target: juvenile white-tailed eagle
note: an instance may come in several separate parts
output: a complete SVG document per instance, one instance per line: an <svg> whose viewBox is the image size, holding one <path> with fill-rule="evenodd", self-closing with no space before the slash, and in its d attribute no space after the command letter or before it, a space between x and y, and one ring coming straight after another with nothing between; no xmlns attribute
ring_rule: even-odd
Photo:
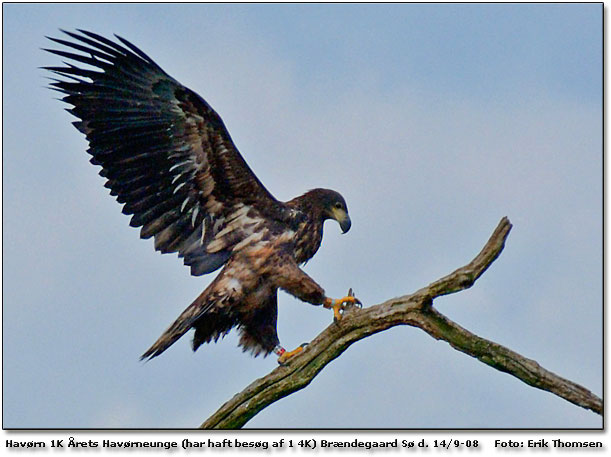
<svg viewBox="0 0 611 457"><path fill-rule="evenodd" d="M335 319L340 319L344 303L359 303L354 297L328 298L321 287L298 267L316 254L321 243L325 219L336 219L344 233L350 229L351 223L344 197L332 190L314 189L287 202L278 201L266 190L239 153L221 119L205 100L164 72L152 59L122 37L114 41L81 29L79 33L65 32L72 40L49 39L72 50L46 50L67 59L61 67L44 67L63 78L53 80L50 87L65 94L63 101L73 106L67 110L80 120L73 123L87 137L92 163L103 167L99 174L108 180L105 185L123 206L123 213L132 215L130 226L141 227L140 238L154 237L154 248L163 253L178 253L196 277L224 267L217 277L144 354L143 359L158 356L191 328L195 329L193 349L227 334L234 326L240 330L240 346L256 355L276 352L282 364L302 349L288 352L280 346L276 330L278 289L282 289L304 301L333 309Z"/></svg>

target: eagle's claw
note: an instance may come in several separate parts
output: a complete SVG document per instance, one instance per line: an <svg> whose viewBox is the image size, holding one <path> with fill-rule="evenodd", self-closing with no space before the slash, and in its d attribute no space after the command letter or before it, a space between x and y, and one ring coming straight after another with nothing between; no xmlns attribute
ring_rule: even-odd
<svg viewBox="0 0 611 457"><path fill-rule="evenodd" d="M281 350L283 351L278 358L277 361L279 365L286 365L288 361L296 356L304 350L308 345L308 343L304 343L292 351L288 351L288 352L283 349Z"/></svg>
<svg viewBox="0 0 611 457"><path fill-rule="evenodd" d="M334 322L339 322L343 316L342 312L349 306L357 306L362 308L362 302L352 295L350 290L348 295L342 298L338 299L326 298L323 304L324 308L333 309L334 315Z"/></svg>
<svg viewBox="0 0 611 457"><path fill-rule="evenodd" d="M360 308L362 308L363 307L362 302L354 296L354 294L352 288L350 288L347 295L354 298L354 302L351 304Z"/></svg>

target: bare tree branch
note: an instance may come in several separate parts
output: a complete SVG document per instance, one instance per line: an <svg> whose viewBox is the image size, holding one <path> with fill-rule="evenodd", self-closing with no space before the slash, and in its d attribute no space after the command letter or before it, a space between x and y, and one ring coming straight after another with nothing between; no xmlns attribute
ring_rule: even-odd
<svg viewBox="0 0 611 457"><path fill-rule="evenodd" d="M535 361L524 357L505 347L472 334L437 311L432 305L434 299L440 296L458 292L471 287L500 254L512 226L507 218L503 218L480 253L468 264L410 295L399 297L365 309L351 308L346 310L343 319L338 323L332 324L313 340L304 352L284 366L280 366L266 376L255 381L227 402L200 426L204 428L240 428L260 411L272 403L307 386L322 369L355 342L376 333L398 325L408 325L420 328L434 338L446 341L454 348L474 357L498 370L511 374L531 386L551 392L568 401L602 415L602 400L588 390L543 368Z"/></svg>

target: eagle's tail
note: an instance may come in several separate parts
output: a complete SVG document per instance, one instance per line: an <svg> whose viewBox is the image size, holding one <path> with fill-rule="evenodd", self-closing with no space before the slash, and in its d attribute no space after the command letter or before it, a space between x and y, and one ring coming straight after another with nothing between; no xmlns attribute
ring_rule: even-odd
<svg viewBox="0 0 611 457"><path fill-rule="evenodd" d="M195 322L211 308L213 304L207 299L208 295L206 290L190 305L187 307L175 321L158 339L141 357L141 360L154 358L162 353L188 331L192 328Z"/></svg>

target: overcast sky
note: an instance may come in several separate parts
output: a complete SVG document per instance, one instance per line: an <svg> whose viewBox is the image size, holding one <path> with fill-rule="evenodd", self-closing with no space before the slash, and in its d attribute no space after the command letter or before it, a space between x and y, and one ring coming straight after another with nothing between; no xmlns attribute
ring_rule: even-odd
<svg viewBox="0 0 611 457"><path fill-rule="evenodd" d="M336 223L327 222L323 246L304 269L332 296L341 296L352 286L366 307L416 290L472 260L504 215L514 224L504 252L472 289L437 300L434 306L461 326L538 361L542 366L602 396L602 8L601 4L387 5L3 5L3 10L3 427L196 427L234 394L276 367L276 357L254 359L240 351L234 331L220 342L190 351L190 333L153 362L141 363L139 357L215 276L192 277L176 256L156 254L150 240L141 241L89 162L85 142L37 67L61 62L39 48L53 46L44 37L80 27L109 36L115 32L139 46L171 75L204 97L221 115L241 153L268 189L285 201L313 187L333 187L346 197L354 226L344 237ZM400 326L352 345L305 389L270 406L248 423L248 427L517 428L602 427L601 417L493 369L414 328ZM278 333L287 349L311 340L331 323L331 313L280 293Z"/></svg>

